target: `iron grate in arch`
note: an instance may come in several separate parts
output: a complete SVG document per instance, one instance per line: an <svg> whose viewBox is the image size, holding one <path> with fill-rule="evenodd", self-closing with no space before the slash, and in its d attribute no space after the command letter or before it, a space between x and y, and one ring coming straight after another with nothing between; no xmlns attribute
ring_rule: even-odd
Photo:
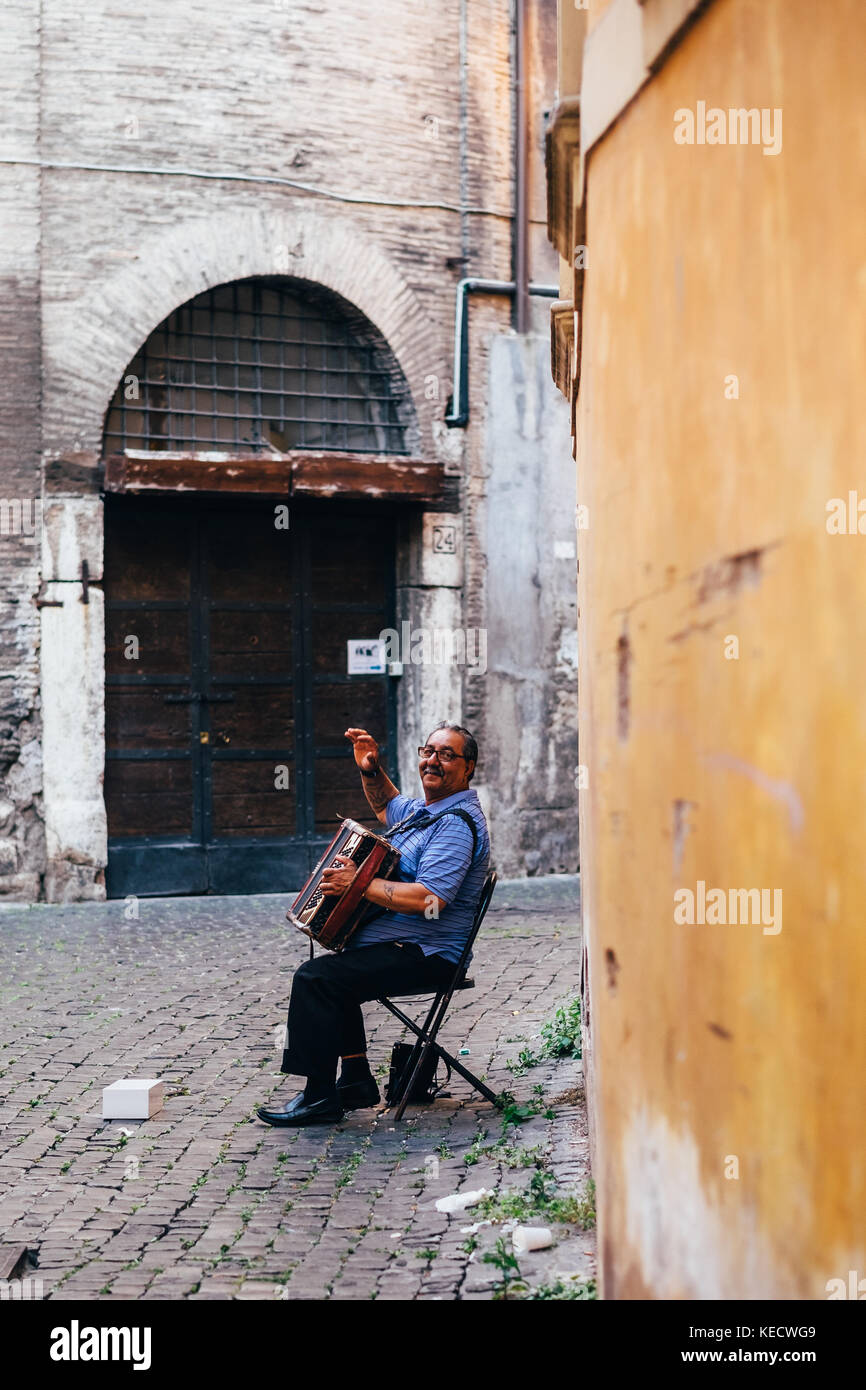
<svg viewBox="0 0 866 1390"><path fill-rule="evenodd" d="M173 311L153 332L127 368L107 412L104 442L106 454L131 449L197 451L208 450L282 452L299 449L407 454L412 410L406 381L381 335L359 312L322 288L274 279L235 282L208 290Z"/></svg>

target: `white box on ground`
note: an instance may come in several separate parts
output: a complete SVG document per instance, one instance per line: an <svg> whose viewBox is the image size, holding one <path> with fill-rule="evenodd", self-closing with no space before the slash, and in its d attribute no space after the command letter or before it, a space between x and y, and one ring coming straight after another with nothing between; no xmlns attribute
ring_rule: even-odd
<svg viewBox="0 0 866 1390"><path fill-rule="evenodd" d="M103 1101L102 1115L104 1119L148 1119L162 1109L164 1100L163 1083L155 1079L121 1079L104 1088L102 1093Z"/></svg>

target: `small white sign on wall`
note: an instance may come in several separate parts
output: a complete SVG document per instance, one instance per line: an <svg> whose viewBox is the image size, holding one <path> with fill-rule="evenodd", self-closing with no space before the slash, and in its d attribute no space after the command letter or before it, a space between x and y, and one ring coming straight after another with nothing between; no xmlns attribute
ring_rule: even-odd
<svg viewBox="0 0 866 1390"><path fill-rule="evenodd" d="M385 674L385 644L383 640L376 638L374 639L349 639L347 643L348 655L347 674Z"/></svg>

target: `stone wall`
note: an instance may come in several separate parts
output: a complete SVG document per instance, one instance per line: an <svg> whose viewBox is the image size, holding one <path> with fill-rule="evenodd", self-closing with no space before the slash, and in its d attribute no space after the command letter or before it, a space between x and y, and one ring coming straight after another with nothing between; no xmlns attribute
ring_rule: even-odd
<svg viewBox="0 0 866 1390"><path fill-rule="evenodd" d="M486 533L474 503L485 495L492 388L486 363L493 338L511 336L508 298L473 306L473 419L469 432L449 432L442 423L451 386L454 293L461 274L510 279L512 190L511 5L505 0L437 5L397 0L370 7L258 0L155 1L144 9L91 0L75 14L60 0L42 0L41 32L26 0L12 0L4 24L7 49L3 158L32 161L0 166L7 192L3 207L0 406L2 495L39 497L41 457L49 528L43 541L47 570L39 574L39 540L1 538L4 571L2 748L7 764L0 823L0 890L14 897L84 897L101 894L106 853L103 785L100 455L105 409L126 366L151 330L176 307L209 286L251 275L282 273L328 285L359 307L382 331L407 377L419 419L421 451L464 476L464 550L444 578L429 579L428 520L416 517L405 535L399 616L424 625L487 627L494 590L484 577ZM402 685L401 777L414 791L417 720L474 717L487 762L479 771L495 805L501 802L493 750L514 735L484 721L511 717L472 695L480 676L467 670L409 669ZM576 834L568 858L558 833L530 837L539 858L523 861L524 841L503 829L503 864L512 872L576 866ZM43 773L39 720L40 678L43 702L50 698ZM86 606L80 580L83 559L95 583ZM34 607L41 577L54 607ZM461 90L461 45L467 54L465 90ZM75 730L86 743L70 755ZM537 25L547 34L541 0Z"/></svg>
<svg viewBox="0 0 866 1390"><path fill-rule="evenodd" d="M38 896L45 852L41 796L41 718L39 704L39 611L34 602L39 592L41 527L41 454L40 173L34 165L0 166L0 503L0 823L0 896L28 900ZM0 59L0 128L4 133L0 147L3 158L38 159L38 16L28 0L10 0L3 17L3 53Z"/></svg>

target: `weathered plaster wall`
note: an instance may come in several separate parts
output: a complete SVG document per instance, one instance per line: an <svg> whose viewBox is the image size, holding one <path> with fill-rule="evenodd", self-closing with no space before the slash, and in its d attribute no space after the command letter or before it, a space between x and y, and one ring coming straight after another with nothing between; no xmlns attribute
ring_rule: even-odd
<svg viewBox="0 0 866 1390"><path fill-rule="evenodd" d="M43 581L49 605L41 610L41 691L43 715L43 783L46 844L45 897L53 902L99 899L105 896L105 867L107 863L107 828L103 789L105 741L104 662L105 643L103 593L100 587L103 575L103 508L99 497L76 497L47 491L43 506ZM86 591L82 578L85 564L88 581Z"/></svg>
<svg viewBox="0 0 866 1390"><path fill-rule="evenodd" d="M523 338L502 330L497 301L478 296L471 304L470 398L473 404L467 433L465 622L470 629L485 628L486 668L467 669L464 685L464 713L467 726L480 730L482 758L476 783L489 815L499 873L513 875L577 871L580 860L577 830L577 685L575 479L568 444L569 408L551 384L547 299L530 299L530 333ZM558 258L546 241L545 118L556 97L556 9L542 0L528 0L526 71L528 116L527 189L530 281L557 285Z"/></svg>
<svg viewBox="0 0 866 1390"><path fill-rule="evenodd" d="M577 648L575 578L575 477L567 440L568 408L550 379L549 337L534 333L525 337L498 336L491 343L482 534L478 539L486 570L485 598L488 632L487 675L470 678L483 700L483 723L488 732L484 776L491 793L492 822L498 862L505 873L575 872L579 864L575 812L577 753Z"/></svg>
<svg viewBox="0 0 866 1390"><path fill-rule="evenodd" d="M829 534L827 502L863 490L866 273L862 231L866 214L866 124L861 96L866 9L856 0L816 9L808 0L715 0L587 159L588 247L577 455L580 499L589 509L589 528L579 532L581 748L590 783L581 800L585 927L591 946L600 1231L607 1298L825 1298L827 1281L866 1268L863 991L866 978L863 767L866 763L863 662L866 579L862 534ZM678 145L673 138L675 111L710 105L782 110L783 152L765 157L759 145ZM716 887L781 890L780 930L753 923L688 925L674 921L674 892Z"/></svg>

